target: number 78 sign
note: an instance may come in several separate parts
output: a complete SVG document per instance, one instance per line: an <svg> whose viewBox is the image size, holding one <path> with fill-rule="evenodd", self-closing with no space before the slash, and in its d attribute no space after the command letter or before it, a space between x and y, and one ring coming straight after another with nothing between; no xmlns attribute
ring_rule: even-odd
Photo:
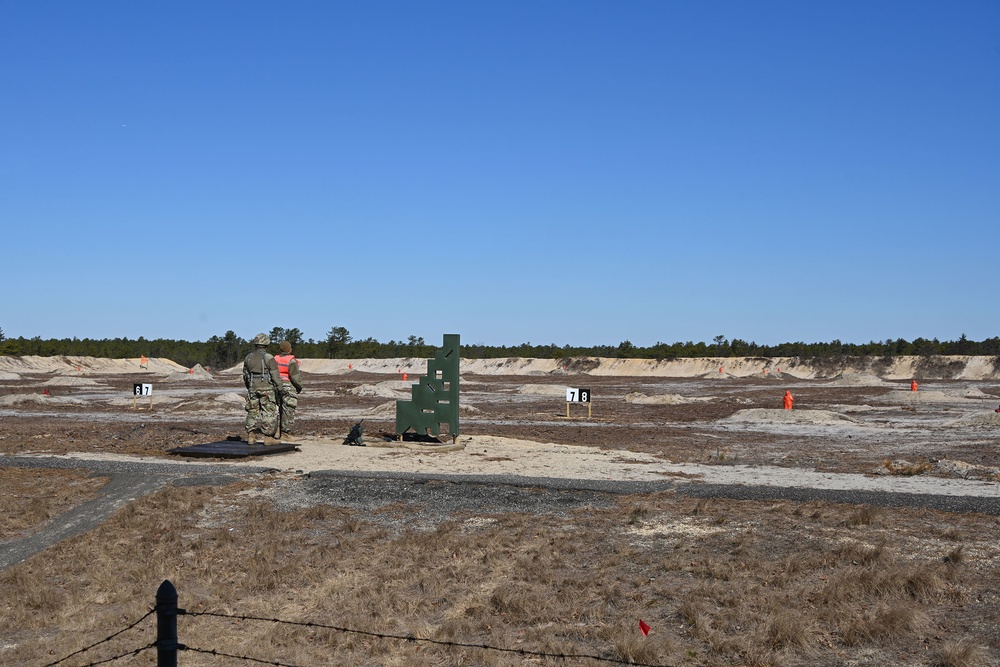
<svg viewBox="0 0 1000 667"><path fill-rule="evenodd" d="M570 418L570 403L586 403L588 410L588 417L589 419L592 415L591 392L589 388L567 388L566 393L566 417Z"/></svg>

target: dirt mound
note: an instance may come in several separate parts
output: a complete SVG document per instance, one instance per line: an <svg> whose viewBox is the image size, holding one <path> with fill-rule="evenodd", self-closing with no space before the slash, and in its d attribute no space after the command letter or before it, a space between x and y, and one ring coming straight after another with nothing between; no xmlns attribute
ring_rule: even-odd
<svg viewBox="0 0 1000 667"><path fill-rule="evenodd" d="M950 421L945 424L948 426L985 426L1000 427L1000 413L993 411L988 412L970 414Z"/></svg>
<svg viewBox="0 0 1000 667"><path fill-rule="evenodd" d="M976 399L983 399L996 400L996 397L985 393L977 387L970 387L961 394L963 398Z"/></svg>
<svg viewBox="0 0 1000 667"><path fill-rule="evenodd" d="M719 420L719 423L772 424L800 424L823 425L834 425L850 423L857 423L857 420L840 413L824 410L793 410L755 408L741 410L730 416Z"/></svg>
<svg viewBox="0 0 1000 667"><path fill-rule="evenodd" d="M365 397L378 397L402 399L410 397L410 389L413 383L407 381L395 380L372 384L364 384L350 389L349 392L355 395Z"/></svg>
<svg viewBox="0 0 1000 667"><path fill-rule="evenodd" d="M996 481L1000 475L1000 469L994 467L968 463L960 460L942 459L935 463L935 469L939 471L955 475L964 479L982 479L992 481Z"/></svg>
<svg viewBox="0 0 1000 667"><path fill-rule="evenodd" d="M57 373L82 372L98 374L166 374L183 370L182 366L168 359L158 358L150 358L140 369L140 358L126 358L116 359L81 356L57 356L47 357L32 355L22 356L0 356L0 371L27 373Z"/></svg>
<svg viewBox="0 0 1000 667"><path fill-rule="evenodd" d="M11 406L34 403L39 404L81 405L85 402L80 399L65 397L57 397L41 394L18 394L0 397L0 406Z"/></svg>
<svg viewBox="0 0 1000 667"><path fill-rule="evenodd" d="M396 401L388 401L377 406L371 409L368 414L373 417L383 417L394 416L396 411Z"/></svg>
<svg viewBox="0 0 1000 667"><path fill-rule="evenodd" d="M877 376L869 374L857 373L843 373L832 380L829 385L838 386L847 386L851 387L860 386L883 386L889 384Z"/></svg>
<svg viewBox="0 0 1000 667"><path fill-rule="evenodd" d="M21 379L21 376L16 373L8 372L0 372L0 381L16 381Z"/></svg>
<svg viewBox="0 0 1000 667"><path fill-rule="evenodd" d="M368 414L373 417L394 417L396 413L396 401L388 401L377 406L371 409ZM473 415L481 413L481 409L469 404L459 404L459 414Z"/></svg>
<svg viewBox="0 0 1000 667"><path fill-rule="evenodd" d="M693 398L684 397L678 394L648 395L638 392L631 392L624 397L626 402L639 405L679 405L700 402L710 401L713 399L707 397Z"/></svg>
<svg viewBox="0 0 1000 667"><path fill-rule="evenodd" d="M715 380L728 380L733 379L737 376L724 372L708 372L698 376L704 379Z"/></svg>
<svg viewBox="0 0 1000 667"><path fill-rule="evenodd" d="M803 379L839 378L851 382L850 376L863 376L862 384L880 385L884 380L874 381L868 378L891 380L908 380L914 377L933 379L1000 380L1000 367L993 356L946 356L924 357L902 356L889 359L882 357L845 357L832 359L731 357L719 358L689 358L668 360L585 357L559 360L522 358L480 359L461 359L461 373L489 375L546 375L572 373L599 376L640 377L748 377L762 375L774 376L779 368L785 370L781 375ZM65 356L47 357L30 356L0 357L0 371L23 373L61 373L72 370L98 374L145 373L164 375L186 372L185 368L168 359L149 358L144 369L139 369L139 359L109 359ZM390 359L299 359L303 373L338 375L354 371L380 374L419 373L426 368L427 358L394 358ZM221 375L239 375L243 371L241 363L222 371ZM720 366L726 372L718 374Z"/></svg>
<svg viewBox="0 0 1000 667"><path fill-rule="evenodd" d="M172 373L164 379L172 381L191 380L214 380L213 376L199 364L197 364L192 368L191 368L186 371L180 371Z"/></svg>
<svg viewBox="0 0 1000 667"><path fill-rule="evenodd" d="M52 378L41 384L43 386L94 386L100 383L92 379L81 377L60 376L58 377Z"/></svg>
<svg viewBox="0 0 1000 667"><path fill-rule="evenodd" d="M968 396L970 390L954 390L950 391L932 390L919 390L915 392L906 390L893 392L876 398L878 402L897 404L942 403L950 403L961 402L971 399L979 400L992 397L981 393Z"/></svg>
<svg viewBox="0 0 1000 667"><path fill-rule="evenodd" d="M241 406L245 405L246 400L243 394L235 392L228 392L215 397L213 402L217 404L229 406Z"/></svg>
<svg viewBox="0 0 1000 667"><path fill-rule="evenodd" d="M566 396L566 386L562 385L534 384L526 384L518 387L517 392L524 395L553 396Z"/></svg>

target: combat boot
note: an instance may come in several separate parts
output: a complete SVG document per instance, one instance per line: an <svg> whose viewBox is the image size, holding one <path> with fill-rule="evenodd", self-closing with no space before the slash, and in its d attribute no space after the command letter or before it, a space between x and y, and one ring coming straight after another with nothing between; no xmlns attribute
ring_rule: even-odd
<svg viewBox="0 0 1000 667"><path fill-rule="evenodd" d="M248 431L246 438L248 445L253 446L256 442L256 434L252 431Z"/></svg>

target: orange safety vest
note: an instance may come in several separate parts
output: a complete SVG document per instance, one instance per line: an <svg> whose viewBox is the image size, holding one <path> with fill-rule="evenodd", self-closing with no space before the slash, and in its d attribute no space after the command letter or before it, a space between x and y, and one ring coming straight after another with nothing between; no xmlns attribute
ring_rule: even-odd
<svg viewBox="0 0 1000 667"><path fill-rule="evenodd" d="M290 355L276 355L274 357L278 367L279 373L283 382L290 382L289 369L289 364L292 360L297 361L294 355L288 354Z"/></svg>

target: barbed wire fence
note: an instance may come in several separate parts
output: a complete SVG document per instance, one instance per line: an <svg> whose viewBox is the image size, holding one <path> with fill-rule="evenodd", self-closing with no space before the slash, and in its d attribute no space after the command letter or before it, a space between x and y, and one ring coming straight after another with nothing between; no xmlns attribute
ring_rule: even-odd
<svg viewBox="0 0 1000 667"><path fill-rule="evenodd" d="M178 652L186 651L238 660L249 663L272 665L278 667L310 667L275 660L235 654L221 650L185 645L178 640L177 617L183 615L191 617L209 617L239 621L267 622L282 625L320 629L384 640L426 644L459 649L475 649L490 652L514 654L528 658L550 658L565 661L589 660L601 663L629 665L636 667L675 667L671 665L643 663L625 659L582 653L553 653L520 648L511 648L482 644L447 641L421 637L361 630L317 622L298 621L249 615L206 611L200 612L189 611L178 607L178 594L170 580L164 580L157 590L155 607L125 627L102 639L43 666L56 667L75 657L92 650L135 628L155 613L157 617L157 637L154 642L78 666L83 667L94 667L137 655L155 648L157 652L157 667L178 667Z"/></svg>

